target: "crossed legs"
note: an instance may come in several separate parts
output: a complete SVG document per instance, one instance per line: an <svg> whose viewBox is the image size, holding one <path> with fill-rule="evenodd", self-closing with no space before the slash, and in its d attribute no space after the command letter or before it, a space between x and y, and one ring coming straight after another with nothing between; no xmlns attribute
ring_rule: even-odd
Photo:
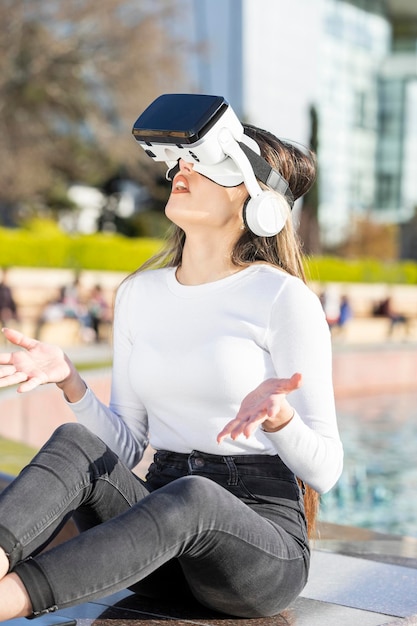
<svg viewBox="0 0 417 626"><path fill-rule="evenodd" d="M266 616L278 613L297 596L306 582L308 559L304 549L282 529L264 518L212 480L198 476L183 476L150 493L145 484L132 474L100 440L79 424L68 424L58 430L22 474L0 497L0 544L4 550L0 555L0 573L11 570L0 582L0 619L37 614L98 598L133 585L148 577L173 559L177 559L186 583L198 601L215 610L244 617ZM65 543L45 552L39 553L73 513L84 532Z"/></svg>

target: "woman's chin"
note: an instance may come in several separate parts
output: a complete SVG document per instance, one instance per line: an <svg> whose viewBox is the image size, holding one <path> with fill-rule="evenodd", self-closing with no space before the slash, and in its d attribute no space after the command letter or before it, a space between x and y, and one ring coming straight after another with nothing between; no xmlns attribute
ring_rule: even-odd
<svg viewBox="0 0 417 626"><path fill-rule="evenodd" d="M196 226L207 225L207 214L197 212L197 211L185 208L184 206L180 207L174 202L168 202L165 208L165 215L170 221L184 230L188 227Z"/></svg>

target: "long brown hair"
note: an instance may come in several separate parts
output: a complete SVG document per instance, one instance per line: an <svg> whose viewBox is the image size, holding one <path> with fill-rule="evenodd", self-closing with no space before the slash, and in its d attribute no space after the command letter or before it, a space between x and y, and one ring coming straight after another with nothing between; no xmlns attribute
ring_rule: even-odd
<svg viewBox="0 0 417 626"><path fill-rule="evenodd" d="M272 237L263 237L253 234L249 229L245 229L233 248L231 257L234 265L241 266L256 262L263 262L276 266L306 282L300 243L290 217L281 232ZM262 157L286 179L295 200L305 194L311 187L316 177L316 158L312 152L281 140L269 132L251 125L244 125L245 133L256 141L260 148ZM185 233L180 227L173 225L169 233L164 248L144 264L137 271L160 267L175 267L181 264ZM319 503L319 494L306 484L304 491L304 501L309 537L314 534Z"/></svg>

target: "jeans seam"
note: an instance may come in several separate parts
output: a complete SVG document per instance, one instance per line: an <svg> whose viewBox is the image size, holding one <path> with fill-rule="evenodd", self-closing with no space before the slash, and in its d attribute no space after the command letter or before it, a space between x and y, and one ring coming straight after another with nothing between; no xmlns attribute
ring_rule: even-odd
<svg viewBox="0 0 417 626"><path fill-rule="evenodd" d="M227 466L229 471L228 486L237 486L239 482L239 472L233 457L229 456L225 456L224 459L225 463Z"/></svg>
<svg viewBox="0 0 417 626"><path fill-rule="evenodd" d="M230 531L223 529L207 529L203 532L211 532L222 533L226 535L232 536L233 538L243 542L243 543L248 544L252 547L278 560L287 562L292 561L296 561L304 558L306 552L306 548L304 545L299 555L292 557L287 557L279 555L267 548L265 548L255 543L248 539L241 537Z"/></svg>
<svg viewBox="0 0 417 626"><path fill-rule="evenodd" d="M47 529L60 516L62 511L71 501L75 500L76 496L90 484L90 481L83 484L77 485L66 497L61 500L60 505L51 511L49 513L48 517L42 518L34 528L33 528L22 537L20 542L22 546L25 546L36 537Z"/></svg>
<svg viewBox="0 0 417 626"><path fill-rule="evenodd" d="M130 501L126 494L124 493L123 492L120 486L111 480L109 476L98 476L98 477L94 479L97 481L101 481L106 482L112 486L127 503L128 504L130 508L131 507L135 504L136 504L136 500Z"/></svg>

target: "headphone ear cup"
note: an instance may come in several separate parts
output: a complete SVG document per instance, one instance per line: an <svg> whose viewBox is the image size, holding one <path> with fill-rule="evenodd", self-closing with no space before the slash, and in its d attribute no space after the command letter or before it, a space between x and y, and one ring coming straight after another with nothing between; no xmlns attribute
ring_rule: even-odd
<svg viewBox="0 0 417 626"><path fill-rule="evenodd" d="M273 236L279 233L284 227L290 212L288 203L284 196L271 191L263 191L260 195L254 198L249 197L246 201L243 208L243 218L247 226L255 235L267 237Z"/></svg>

